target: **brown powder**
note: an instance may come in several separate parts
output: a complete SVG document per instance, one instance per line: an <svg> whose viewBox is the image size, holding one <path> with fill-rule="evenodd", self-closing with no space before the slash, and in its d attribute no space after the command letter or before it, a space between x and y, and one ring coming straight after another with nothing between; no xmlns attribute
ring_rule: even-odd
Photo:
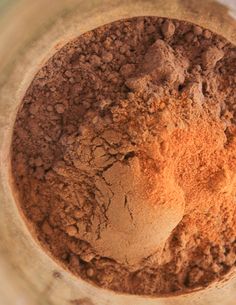
<svg viewBox="0 0 236 305"><path fill-rule="evenodd" d="M224 39L209 31L186 22L154 17L139 17L112 23L85 34L66 45L50 59L35 77L26 93L15 123L12 145L12 173L19 196L20 206L42 245L62 264L76 275L99 286L122 292L147 295L161 295L186 292L209 285L212 281L221 279L236 265L236 215L235 211L236 169L235 88L236 48Z"/></svg>

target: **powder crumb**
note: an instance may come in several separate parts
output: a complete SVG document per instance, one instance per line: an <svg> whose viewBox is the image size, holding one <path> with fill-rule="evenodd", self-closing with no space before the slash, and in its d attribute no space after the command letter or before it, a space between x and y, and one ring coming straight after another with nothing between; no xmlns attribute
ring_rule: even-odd
<svg viewBox="0 0 236 305"><path fill-rule="evenodd" d="M175 27L174 23L170 20L165 20L161 28L162 32L162 34L163 34L165 38L169 38L173 36L175 31Z"/></svg>
<svg viewBox="0 0 236 305"><path fill-rule="evenodd" d="M46 110L50 112L53 111L53 107L50 105L48 105L46 109L48 109Z"/></svg>
<svg viewBox="0 0 236 305"><path fill-rule="evenodd" d="M82 253L80 256L81 259L86 262L90 262L95 256L95 253L91 252L92 253Z"/></svg>
<svg viewBox="0 0 236 305"><path fill-rule="evenodd" d="M194 26L193 27L193 31L194 35L198 35L197 36L201 35L203 31L201 27L196 25Z"/></svg>
<svg viewBox="0 0 236 305"><path fill-rule="evenodd" d="M66 227L66 233L70 236L76 236L77 232L77 230L76 226L71 225L71 226Z"/></svg>
<svg viewBox="0 0 236 305"><path fill-rule="evenodd" d="M216 47L211 47L202 53L202 64L203 68L208 69L210 68L213 69L218 61L222 59L224 55L224 52Z"/></svg>
<svg viewBox="0 0 236 305"><path fill-rule="evenodd" d="M194 34L191 32L189 32L185 34L184 37L187 42L191 42L194 38Z"/></svg>
<svg viewBox="0 0 236 305"><path fill-rule="evenodd" d="M120 74L126 78L132 74L132 73L135 69L135 65L133 64L127 64L123 65L120 69Z"/></svg>
<svg viewBox="0 0 236 305"><path fill-rule="evenodd" d="M65 109L65 108L63 104L57 104L55 107L56 112L59 114L60 114L64 113Z"/></svg>
<svg viewBox="0 0 236 305"><path fill-rule="evenodd" d="M112 53L106 52L105 51L102 55L102 60L106 63L108 63L112 61L113 57Z"/></svg>
<svg viewBox="0 0 236 305"><path fill-rule="evenodd" d="M204 38L209 39L213 36L212 35L210 31L208 30L204 30L203 33Z"/></svg>
<svg viewBox="0 0 236 305"><path fill-rule="evenodd" d="M93 269L91 268L89 269L88 269L86 273L89 278L93 277L95 273Z"/></svg>
<svg viewBox="0 0 236 305"><path fill-rule="evenodd" d="M194 267L190 272L188 275L188 280L187 278L188 283L190 286L194 285L199 282L204 275L204 272L200 269L198 267Z"/></svg>
<svg viewBox="0 0 236 305"><path fill-rule="evenodd" d="M42 230L45 234L50 236L53 235L53 230L47 221L44 221L44 222L42 226Z"/></svg>

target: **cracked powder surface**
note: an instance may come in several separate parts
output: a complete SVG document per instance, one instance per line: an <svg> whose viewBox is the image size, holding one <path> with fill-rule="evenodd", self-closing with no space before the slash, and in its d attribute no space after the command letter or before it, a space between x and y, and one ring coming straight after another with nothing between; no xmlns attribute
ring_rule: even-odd
<svg viewBox="0 0 236 305"><path fill-rule="evenodd" d="M44 247L58 261L75 274L96 285L122 292L147 295L162 295L187 292L207 286L212 282L221 279L236 265L236 224L235 201L236 183L235 134L235 85L236 51L235 46L210 31L183 21L152 17L140 17L115 22L85 34L67 44L52 57L39 71L25 94L15 122L12 144L12 172L20 206L33 233Z"/></svg>

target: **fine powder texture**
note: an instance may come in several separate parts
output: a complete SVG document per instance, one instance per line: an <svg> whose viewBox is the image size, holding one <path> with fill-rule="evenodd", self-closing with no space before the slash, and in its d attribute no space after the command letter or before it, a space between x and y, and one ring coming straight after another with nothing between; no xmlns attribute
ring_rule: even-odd
<svg viewBox="0 0 236 305"><path fill-rule="evenodd" d="M139 17L115 22L91 31L68 43L51 58L36 75L25 95L15 123L12 144L12 172L20 206L33 232L42 245L64 266L80 277L99 286L121 292L146 295L163 295L186 292L205 287L214 281L222 279L236 264L236 157L236 109L235 98L236 47L223 38L205 29L187 22L154 17Z"/></svg>

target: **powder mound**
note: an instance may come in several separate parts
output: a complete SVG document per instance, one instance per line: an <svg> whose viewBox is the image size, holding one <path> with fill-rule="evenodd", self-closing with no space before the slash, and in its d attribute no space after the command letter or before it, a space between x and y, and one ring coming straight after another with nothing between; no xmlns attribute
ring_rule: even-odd
<svg viewBox="0 0 236 305"><path fill-rule="evenodd" d="M184 211L184 198L183 193L175 181L174 174L165 171L166 165L162 164L159 143L151 143L148 148L144 145L132 147L132 151L128 151L127 142L109 129L104 131L101 136L98 147L91 145L94 134L92 125L85 139L87 144L83 144L83 137L77 138L80 148L74 163L80 172L84 170L84 175L94 172L94 177L89 179L95 196L93 200L96 204L93 210L90 231L87 230L87 222L77 224L79 229L77 237L90 243L99 255L112 258L121 263L139 267L145 258L162 251L165 243L171 232L182 219ZM81 160L81 151L87 151L90 150L90 157L86 163ZM117 147L111 156L109 151L115 141ZM89 186L83 200L89 197ZM109 140L111 135L114 139L111 144ZM69 156L72 151L68 151Z"/></svg>
<svg viewBox="0 0 236 305"><path fill-rule="evenodd" d="M25 95L15 123L12 142L12 172L20 206L39 241L58 261L78 276L99 286L121 292L146 295L162 295L188 292L208 286L211 282L223 279L236 266L236 215L235 206L236 184L235 72L236 62L236 48L223 38L205 30L198 26L182 21L153 17L140 17L115 22L85 34L67 44L51 58L35 77Z"/></svg>

